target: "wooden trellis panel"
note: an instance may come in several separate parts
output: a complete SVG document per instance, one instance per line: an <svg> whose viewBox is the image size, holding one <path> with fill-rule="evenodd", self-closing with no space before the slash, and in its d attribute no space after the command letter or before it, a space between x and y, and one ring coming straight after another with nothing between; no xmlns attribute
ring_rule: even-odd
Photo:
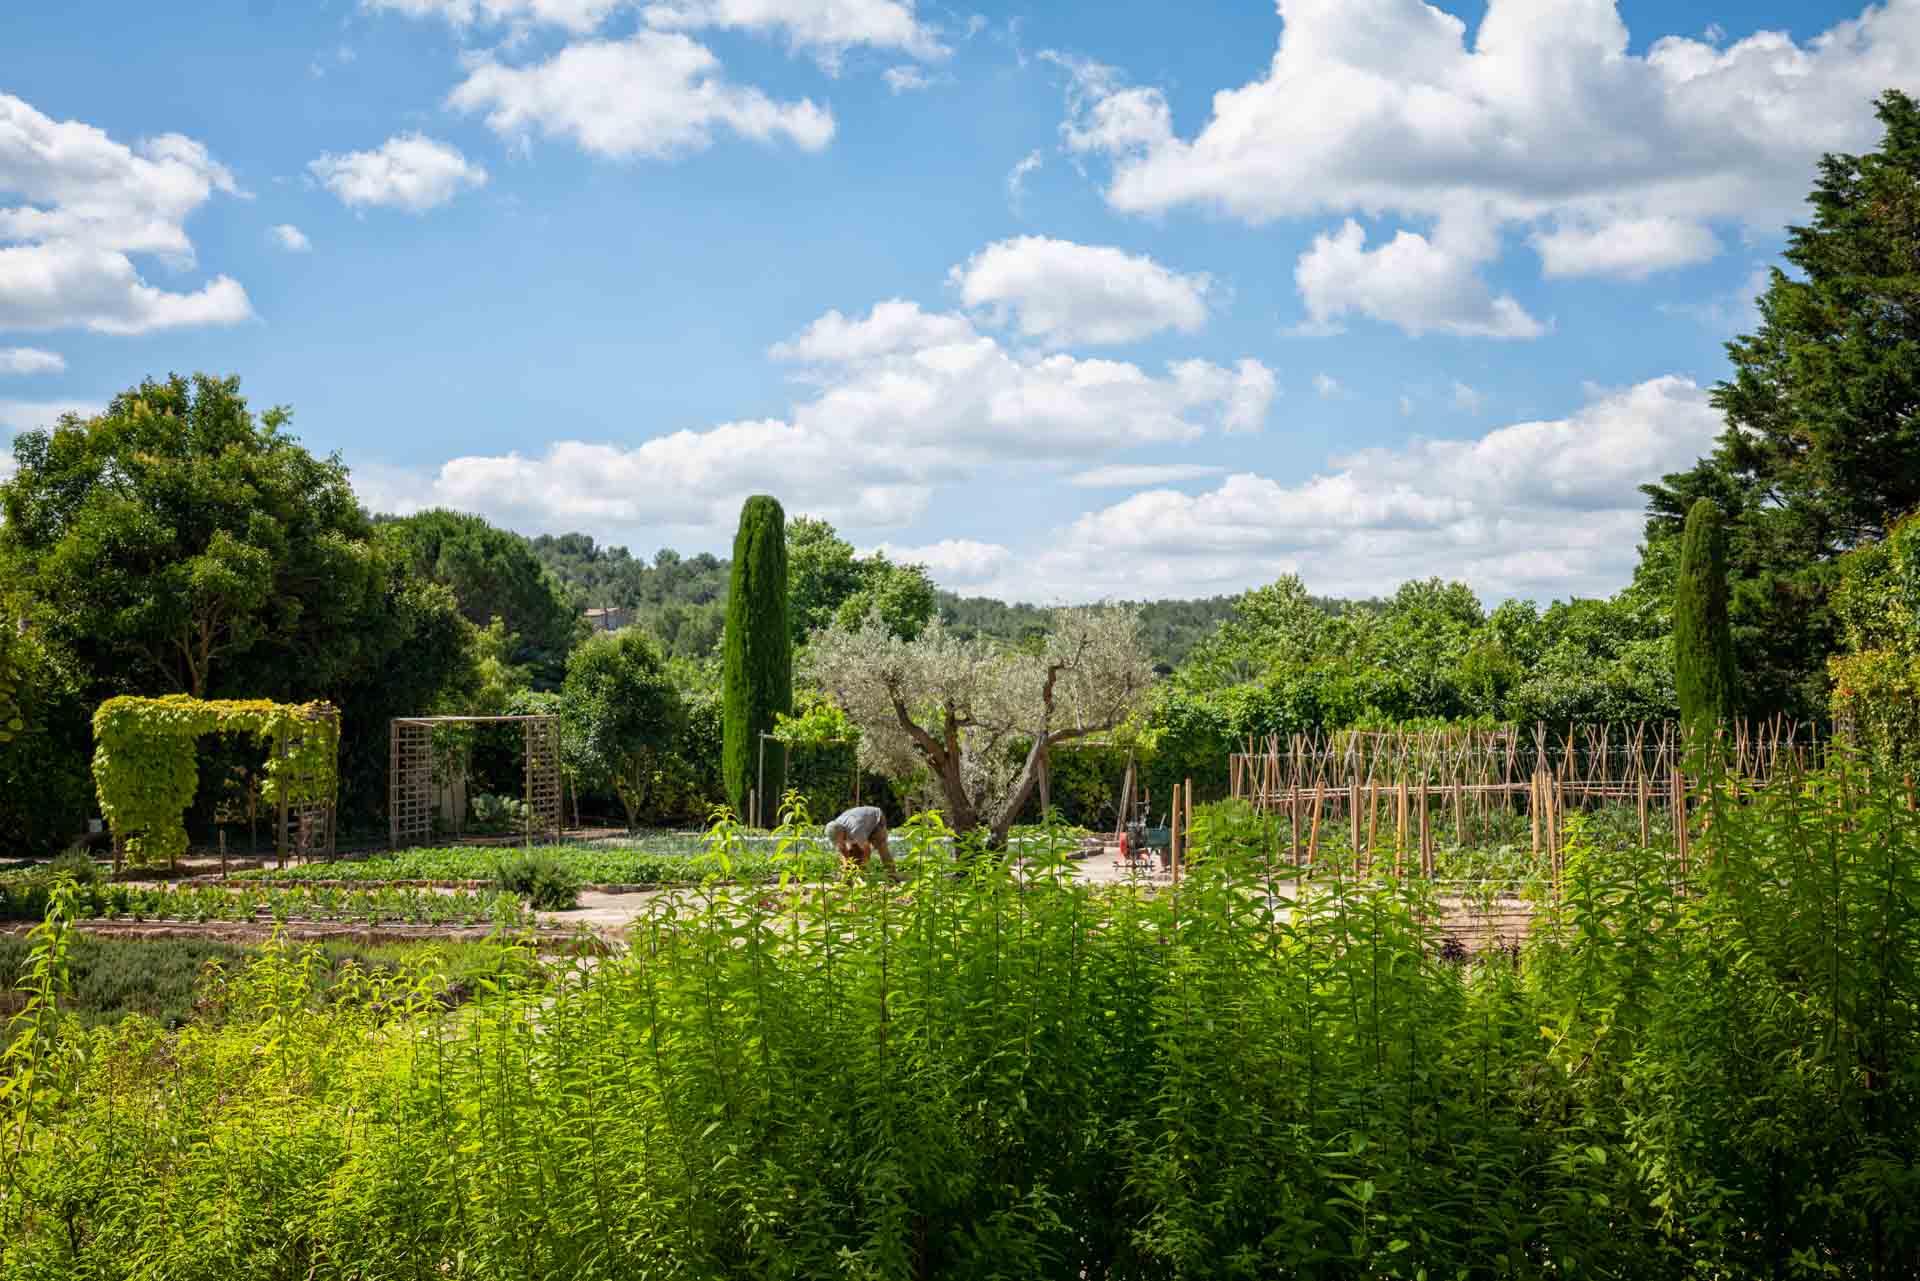
<svg viewBox="0 0 1920 1281"><path fill-rule="evenodd" d="M537 835L557 842L563 831L562 783L560 752L560 727L557 717L530 717L524 723L524 763L525 797L528 814L528 840Z"/></svg>
<svg viewBox="0 0 1920 1281"><path fill-rule="evenodd" d="M432 836L433 794L432 730L430 724L420 721L396 719L390 725L390 787L389 810L391 847L397 849L429 842Z"/></svg>

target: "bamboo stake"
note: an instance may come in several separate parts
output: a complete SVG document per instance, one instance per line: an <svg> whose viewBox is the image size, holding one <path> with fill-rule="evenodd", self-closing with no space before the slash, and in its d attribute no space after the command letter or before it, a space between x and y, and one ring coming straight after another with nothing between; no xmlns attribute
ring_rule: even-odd
<svg viewBox="0 0 1920 1281"><path fill-rule="evenodd" d="M1297 790L1289 790L1288 795L1291 836L1291 864L1297 871L1301 866L1300 817L1298 811L1299 795Z"/></svg>
<svg viewBox="0 0 1920 1281"><path fill-rule="evenodd" d="M1314 791L1314 801L1307 850L1306 873L1311 876L1317 861L1317 849L1324 789L1320 783L1316 783Z"/></svg>
<svg viewBox="0 0 1920 1281"><path fill-rule="evenodd" d="M1404 854L1408 843L1409 811L1408 785L1404 771L1400 777L1397 788L1397 812L1396 845L1394 860L1394 869L1397 876L1402 872Z"/></svg>
<svg viewBox="0 0 1920 1281"><path fill-rule="evenodd" d="M1537 768L1530 780L1529 805L1532 833L1532 849L1534 862L1538 863L1542 848L1542 838L1540 802L1541 773Z"/></svg>
<svg viewBox="0 0 1920 1281"><path fill-rule="evenodd" d="M1428 794L1428 787L1424 774L1418 786L1418 818L1417 822L1418 844L1418 866L1422 875L1426 874L1428 865L1430 832Z"/></svg>
<svg viewBox="0 0 1920 1281"><path fill-rule="evenodd" d="M1645 772L1642 768L1637 775L1637 805L1640 834L1640 845L1644 849L1650 846L1649 816L1648 807L1648 790Z"/></svg>
<svg viewBox="0 0 1920 1281"><path fill-rule="evenodd" d="M1183 810L1187 820L1189 831L1189 841L1192 820L1193 800L1193 787L1191 777L1185 779L1185 796ZM1176 881L1179 875L1179 865L1176 863ZM1184 850L1182 861L1184 862Z"/></svg>
<svg viewBox="0 0 1920 1281"><path fill-rule="evenodd" d="M1170 803L1169 818L1168 870L1177 886L1179 859L1178 854L1181 831L1180 818L1180 808L1181 790L1177 782L1173 789L1173 796Z"/></svg>

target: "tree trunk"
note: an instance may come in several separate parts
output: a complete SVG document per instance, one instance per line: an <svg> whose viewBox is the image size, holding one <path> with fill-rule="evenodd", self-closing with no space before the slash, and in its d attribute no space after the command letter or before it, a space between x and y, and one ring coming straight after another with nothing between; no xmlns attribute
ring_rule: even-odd
<svg viewBox="0 0 1920 1281"><path fill-rule="evenodd" d="M989 848L997 850L1006 847L1011 827L1035 790L1042 761L1052 743L1051 737L1043 734L1036 740L1006 801L992 824L988 844Z"/></svg>

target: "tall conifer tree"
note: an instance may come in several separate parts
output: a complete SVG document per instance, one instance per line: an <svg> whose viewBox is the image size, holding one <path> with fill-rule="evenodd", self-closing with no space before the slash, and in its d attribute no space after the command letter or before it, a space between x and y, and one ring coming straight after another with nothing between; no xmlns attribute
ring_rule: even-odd
<svg viewBox="0 0 1920 1281"><path fill-rule="evenodd" d="M1673 632L1675 679L1682 720L1689 732L1709 735L1733 713L1735 670L1729 618L1726 543L1720 510L1711 500L1702 498L1691 506L1683 532L1673 614Z"/></svg>
<svg viewBox="0 0 1920 1281"><path fill-rule="evenodd" d="M792 710L792 662L784 511L776 499L756 495L744 503L734 544L723 653L723 778L728 800L739 816L748 816L749 790L760 788L762 815L772 820L785 787L780 752L766 753L764 780L760 773L760 734L773 730L776 716Z"/></svg>

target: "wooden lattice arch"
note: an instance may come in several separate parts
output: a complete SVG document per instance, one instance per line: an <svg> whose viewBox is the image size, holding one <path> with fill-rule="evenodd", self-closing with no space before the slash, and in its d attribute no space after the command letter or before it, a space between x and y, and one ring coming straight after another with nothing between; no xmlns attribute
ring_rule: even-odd
<svg viewBox="0 0 1920 1281"><path fill-rule="evenodd" d="M559 719L554 715L429 716L392 719L390 730L390 844L397 849L432 841L435 782L433 732L437 727L467 724L520 724L523 728L524 799L528 814L525 835L530 842L536 835L557 840L564 829Z"/></svg>

